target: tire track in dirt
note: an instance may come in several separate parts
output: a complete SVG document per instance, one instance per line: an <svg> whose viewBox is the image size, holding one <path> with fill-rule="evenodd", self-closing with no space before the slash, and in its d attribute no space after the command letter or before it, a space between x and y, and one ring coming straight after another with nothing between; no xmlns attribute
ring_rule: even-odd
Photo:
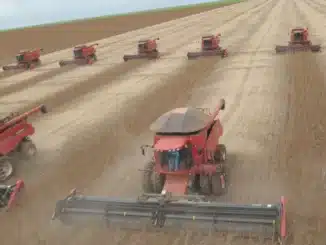
<svg viewBox="0 0 326 245"><path fill-rule="evenodd" d="M27 88L35 85L43 81L43 80L50 79L50 78L70 71L74 69L75 67L70 66L66 66L66 67L59 68L59 67L38 76L31 78L33 79L28 79L23 81L0 89L0 97L8 95L17 92L21 91Z"/></svg>
<svg viewBox="0 0 326 245"><path fill-rule="evenodd" d="M250 77L251 71L256 68L255 67L251 68L250 66L252 65L255 60L256 56L259 54L259 50L266 36L271 34L270 30L273 25L275 25L275 21L271 21L269 26L266 30L265 34L261 37L260 41L256 47L255 46L255 50L250 57L249 62L248 60L249 65L247 66L249 66L242 80L237 93L236 93L234 102L229 106L228 110L224 113L223 122L228 123L226 122L230 121L234 114L235 116L237 112L237 111L240 107L241 102L243 99L243 93L244 89L249 81L248 80L249 75ZM257 32L259 28L259 27L263 26L263 21L262 23L258 23L251 29ZM275 1L274 4L274 8L269 12L271 13L275 8L279 2L280 1ZM266 19L271 15L267 15L265 20L266 22ZM252 32L250 36L254 35L253 34ZM285 13L285 8L284 10L282 9Z"/></svg>
<svg viewBox="0 0 326 245"><path fill-rule="evenodd" d="M149 92L145 97L143 95L134 100L132 108L128 108L123 115L118 116L116 121L111 121L103 122L94 128L86 130L72 139L63 150L62 154L65 158L58 161L63 161L61 166L65 168L65 171L71 178L63 180L61 185L74 187L77 182L79 186L85 186L88 181L97 177L98 173L102 172L104 167L103 162L113 162L118 153L122 150L118 144L112 144L109 149L106 145L88 144L96 136L96 142L109 142L119 135L121 141L128 142L129 137L135 136L146 129L149 123L162 112L176 106L181 105L188 99L188 95L185 90L191 90L204 75L216 65L209 59L203 59L201 63L194 63L184 70L182 75L178 75L164 83L164 87L159 88ZM79 176L74 174L76 166L68 169L68 165L73 162L78 162L79 168L84 168L92 161L93 165L92 173L87 173L82 182L77 180ZM135 114L138 111L143 111L143 108L146 108L146 118ZM80 151L77 156L75 151L71 151L71 148L85 149L82 153ZM95 154L102 164L95 164L93 157ZM151 101L160 101L163 102L156 105L152 103L145 105ZM176 103L167 99L173 97L178 99ZM57 177L51 175L54 181ZM84 154L88 152L92 152L94 154ZM76 159L76 157L83 159L82 161ZM80 142L77 146L75 142ZM206 69L201 68L206 66Z"/></svg>
<svg viewBox="0 0 326 245"><path fill-rule="evenodd" d="M117 121L111 121L103 122L98 126L94 128L86 130L82 133L76 136L68 142L61 155L66 157L57 160L63 163L61 165L70 168L65 168L65 174L71 178L65 178L60 182L60 186L75 187L76 183L80 187L86 186L90 179L94 179L103 169L106 162L113 162L115 157L123 150L117 144L111 145L109 149L105 144L98 144L101 142L111 142L118 134L122 141L126 142L148 127L145 122L144 125L140 120L146 118L133 118L135 111L139 111L146 107L145 115L155 117L161 113L154 110L158 110L152 103L149 108L142 103L150 102L152 98L156 101L161 101L166 108L162 108L159 110L164 111L170 107L173 102L167 98L180 97L175 104L182 104L182 100L186 101L189 95L179 97L181 91L185 93L184 88L191 90L199 79L205 75L205 71L201 71L200 64L193 63L188 68L189 71L187 75L178 75L174 77L173 81L169 79L165 86L149 92L143 101L139 95L138 100L133 101L133 107L128 109L125 113L125 117L122 115L118 116ZM80 169L85 168L89 163L93 165L92 173L85 173L83 182L80 180L80 176L76 174L76 168ZM51 188L51 192L41 196L46 200L53 199L53 196L60 196L58 192L62 192L58 185ZM203 59L201 65L209 69L217 64L208 59ZM30 201L26 200L25 207L32 201L36 202L40 201L38 196L33 198L33 193L28 198ZM83 152L70 151L73 148L83 149ZM50 182L58 178L52 176L46 181ZM127 129L127 133L122 124L132 128ZM97 143L90 144L91 140L93 143L95 137ZM45 210L47 205L43 201ZM71 164L72 162L76 164L73 167ZM136 131L133 127L139 127ZM99 165L100 161L104 163ZM132 130L133 134L129 134ZM108 157L108 152L111 153ZM190 83L190 86L186 85Z"/></svg>
<svg viewBox="0 0 326 245"><path fill-rule="evenodd" d="M60 91L49 96L44 99L40 99L32 103L25 104L21 109L23 111L42 103L48 105L51 110L69 103L73 100L79 99L87 94L92 92L100 88L109 84L113 84L118 81L121 76L132 70L138 69L144 67L152 61L140 60L115 65L111 68L107 70L73 85L62 91ZM259 6L260 8L251 12L254 14L259 14L261 17L257 23L265 18L269 8L269 6L274 4L273 2L269 1L264 3L263 7ZM183 43L168 50L169 53L173 53L186 44ZM235 19L228 19L221 24L225 25L244 15L242 13L241 15L237 15ZM249 32L247 36L246 34L237 44L240 45L244 40L250 36ZM204 30L209 30L214 29L210 26L204 28ZM194 38L198 35L196 33L189 38ZM267 9L261 14L261 8ZM254 26L249 30L254 30ZM231 31L230 34L238 28ZM197 66L200 66L199 62ZM246 21L243 22L245 25Z"/></svg>
<svg viewBox="0 0 326 245"><path fill-rule="evenodd" d="M14 76L18 74L20 74L25 71L9 71L3 72L5 71L0 71L0 81L7 78ZM2 67L1 68L2 70Z"/></svg>
<svg viewBox="0 0 326 245"><path fill-rule="evenodd" d="M15 224L14 220L19 217L19 213L23 216L25 211L26 213L26 208L30 211L29 213L37 212L37 207L35 207L34 203L43 202L44 206L44 200L45 200L49 199L46 197L49 193L52 197L52 194L58 190L56 186L52 186L48 189L44 186L42 187L46 189L47 194L45 196L41 196L39 195L35 200L33 197L36 193L36 195L41 194L35 191L33 194L32 190L31 192L27 194L27 199L25 203L24 204L24 212L21 208L21 210L14 210L16 211L11 218L11 221L8 221L7 225L9 230L10 225L15 225ZM98 135L98 129L96 128L92 134L92 138L99 136L98 139L100 143L103 140L108 140L107 135L102 135L100 132ZM77 177L74 173L75 171L73 172L69 172L73 169L67 169L67 171L62 171L67 173L70 177L72 185L74 183L74 179ZM89 147L89 142L83 142L77 145L71 145L68 147L73 147L76 151L76 146L80 149L82 149L83 144L86 143L88 144L88 149ZM72 160L71 158L65 159L64 157L64 163L62 164L69 163L71 159ZM57 182L58 176L54 176L54 181L53 183ZM79 136L75 136L77 137L74 137L75 143L77 142ZM29 186L29 190L35 189L34 188L36 187L32 185L33 186ZM69 179L67 179L65 180L60 181L60 183L63 183ZM87 182L88 177L88 173L85 177ZM51 182L52 178L48 179L48 183ZM104 129L103 124L100 130ZM103 148L101 148L105 151L102 151L103 153L109 149L104 150ZM108 122L106 126L110 126ZM88 154L89 157L92 154ZM73 168L76 170L76 166ZM72 149L68 150L66 151L70 151ZM92 159L93 157L95 155L92 155ZM108 136L112 136L112 133L111 135ZM94 145L90 146L93 147ZM29 206L32 205L33 207ZM92 179L92 178L93 177L89 178ZM53 197L49 198L52 199L52 198ZM123 136L123 131L122 134ZM69 145L70 141L68 144ZM13 222L14 222L14 223L10 223Z"/></svg>
<svg viewBox="0 0 326 245"><path fill-rule="evenodd" d="M35 85L39 83L43 80L48 79L52 77L74 69L74 68L66 68L62 70L57 69L47 72L44 74L37 75L37 76L20 83L2 89L3 92L0 92L0 96L7 95L11 93L20 91L28 87ZM185 29L190 28L204 20L208 18L210 18L206 16L201 17L203 18L199 18L181 25L177 28L179 28L184 31ZM173 27L169 27L161 29L160 30L156 35L161 35L159 34L164 33L169 29L173 30L173 32L178 32L179 29L175 30L175 26L171 26ZM106 47L111 46L112 46L112 44L120 43L117 41L115 41L105 45L101 45L101 46L98 51L98 53ZM249 10L253 12L257 9L258 9L266 4L266 2L263 2L256 5L251 9ZM235 18L239 17L247 13L245 12L240 12ZM105 52L110 53L103 58L108 58L112 55L110 51ZM234 18L230 18L225 21L225 23L226 23L232 20ZM115 69L115 67L111 67L107 72L108 72ZM118 68L119 71L122 68ZM140 36L144 36L143 34ZM95 66L98 64L94 64Z"/></svg>
<svg viewBox="0 0 326 245"><path fill-rule="evenodd" d="M40 72L41 74L35 76L29 79L24 80L9 86L5 87L0 90L0 96L8 95L12 93L21 91L27 88L35 85L43 81L59 75L73 70L77 68L78 66L71 65L71 66L53 68L47 71L41 67L35 72ZM184 31L190 28L202 21L208 17L204 18L197 19L193 21L185 23L187 24L181 23L177 30L174 26L170 27L161 29L156 35L158 36L163 33L164 33L169 29L173 29L174 32ZM114 50L119 50L119 48L112 48L105 52L107 54L98 58L102 60L109 58L114 54L118 54L118 52L114 52ZM116 67L118 66L122 66L121 64L117 64L105 71L105 74L110 74L111 71L121 71L124 73L129 70L122 70L122 67ZM105 45L102 45L97 51L97 53L101 53L102 50L112 45L112 43ZM53 62L46 65L57 63L58 62ZM130 69L132 66L124 66ZM123 55L121 53L121 61ZM96 62L93 66L97 66ZM115 76L111 76L111 78ZM117 43L119 42L112 42ZM135 46L136 49L136 43Z"/></svg>
<svg viewBox="0 0 326 245"><path fill-rule="evenodd" d="M326 5L320 3L316 1L308 0L310 1L304 0L306 1L302 1L304 2L316 11L322 14L326 14Z"/></svg>
<svg viewBox="0 0 326 245"><path fill-rule="evenodd" d="M189 63L186 67L173 77L169 78L165 84L165 87L158 89L159 93L155 91L151 94L149 93L143 97L139 104L134 105L135 108L147 108L146 113L146 118L141 118L141 122L138 124L132 119L138 118L137 113L137 109L131 114L127 113L124 115L130 115L123 120L126 122L133 122L131 126L125 123L125 127L128 132L134 135L145 130L145 128L160 115L170 109L184 105L191 95L189 92L198 85L199 81L206 77L216 68L216 64L221 61L215 61L209 58L203 58L199 60ZM234 44L235 49L240 47L244 40L254 35L259 30L258 26L262 25L266 21L268 17L267 13L274 9L278 2L274 1L270 7L266 12L262 12L260 17L258 17L256 24L250 26L248 30L246 27L247 34ZM165 103L168 102L166 98L178 98L174 103ZM149 101L165 101L159 104L153 103L148 104ZM241 26L237 26L234 30L241 29ZM243 23L244 27L248 23ZM150 115L149 112L153 112Z"/></svg>
<svg viewBox="0 0 326 245"><path fill-rule="evenodd" d="M318 55L308 52L303 52L290 55L285 55L283 59L279 64L283 80L286 84L286 89L288 101L287 119L282 132L284 136L280 144L281 157L279 163L284 183L286 183L288 204L287 205L290 238L288 244L320 244L324 243L326 236L323 231L326 229L326 213L322 205L326 202L325 187L326 180L323 175L325 172L324 164L326 145L326 117L325 113L326 105L326 89L324 81L325 77L323 73L323 65ZM298 5L296 1L293 1L300 20L310 27L311 23L307 15Z"/></svg>
<svg viewBox="0 0 326 245"><path fill-rule="evenodd" d="M289 102L288 115L288 121L284 128L284 141L282 147L284 154L280 160L280 164L283 169L283 177L288 188L287 193L288 203L287 207L290 233L293 240L293 244L322 244L326 238L326 234L323 232L326 228L326 213L323 206L326 202L326 198L324 186L325 182L322 175L325 170L324 164L326 155L326 90L321 65L316 57L310 53L299 53L287 56L282 64L284 68L283 74L286 74L283 80L288 82L288 98Z"/></svg>

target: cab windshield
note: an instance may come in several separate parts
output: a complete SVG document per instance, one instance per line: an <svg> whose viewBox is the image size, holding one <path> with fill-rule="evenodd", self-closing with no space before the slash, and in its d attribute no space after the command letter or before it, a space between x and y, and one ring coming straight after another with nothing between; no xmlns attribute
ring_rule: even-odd
<svg viewBox="0 0 326 245"><path fill-rule="evenodd" d="M303 39L303 33L301 32L295 32L294 35L294 40L299 41Z"/></svg>
<svg viewBox="0 0 326 245"><path fill-rule="evenodd" d="M184 148L180 149L165 151L157 151L160 163L163 168L164 169L171 172L190 169L192 166L192 161L191 148Z"/></svg>
<svg viewBox="0 0 326 245"><path fill-rule="evenodd" d="M83 54L82 49L75 49L74 52L74 56L77 58L82 58L83 56Z"/></svg>
<svg viewBox="0 0 326 245"><path fill-rule="evenodd" d="M19 54L17 55L16 56L16 60L19 62L23 61L24 57L24 54Z"/></svg>

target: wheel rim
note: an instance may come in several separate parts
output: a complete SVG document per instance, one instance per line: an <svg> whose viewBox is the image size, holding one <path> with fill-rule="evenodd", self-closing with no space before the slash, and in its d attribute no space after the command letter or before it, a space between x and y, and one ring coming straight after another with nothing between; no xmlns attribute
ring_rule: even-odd
<svg viewBox="0 0 326 245"><path fill-rule="evenodd" d="M13 169L13 168L10 162L8 161L10 160L2 160L0 163L0 181L4 181L5 180L12 175Z"/></svg>
<svg viewBox="0 0 326 245"><path fill-rule="evenodd" d="M30 156L34 156L36 154L36 150L35 147L31 146L27 149L27 154Z"/></svg>
<svg viewBox="0 0 326 245"><path fill-rule="evenodd" d="M227 152L223 151L221 153L221 160L224 161L226 160L226 153Z"/></svg>

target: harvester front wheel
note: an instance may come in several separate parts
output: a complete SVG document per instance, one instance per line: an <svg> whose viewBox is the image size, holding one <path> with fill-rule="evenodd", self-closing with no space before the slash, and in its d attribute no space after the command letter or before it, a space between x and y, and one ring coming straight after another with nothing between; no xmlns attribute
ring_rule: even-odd
<svg viewBox="0 0 326 245"><path fill-rule="evenodd" d="M222 174L218 173L217 173L211 176L212 191L212 194L215 196L219 196L223 194L224 194L225 186L222 185L225 185L224 180L224 176ZM222 180L223 178L223 182Z"/></svg>
<svg viewBox="0 0 326 245"><path fill-rule="evenodd" d="M222 58L228 57L228 53L227 49L224 49L222 52Z"/></svg>
<svg viewBox="0 0 326 245"><path fill-rule="evenodd" d="M146 164L145 169L143 176L142 183L142 188L145 193L161 193L161 192L163 188L165 179L163 175L161 175L154 171L155 163L156 162L151 161Z"/></svg>
<svg viewBox="0 0 326 245"><path fill-rule="evenodd" d="M219 144L218 147L218 149L216 153L216 160L220 162L225 162L227 158L227 153L226 146L223 144Z"/></svg>
<svg viewBox="0 0 326 245"><path fill-rule="evenodd" d="M211 180L209 175L200 175L200 180L199 178L200 186L200 192L205 195L210 195L212 191L211 186Z"/></svg>
<svg viewBox="0 0 326 245"><path fill-rule="evenodd" d="M11 159L8 157L3 156L3 157L0 158L0 182L2 182L8 179L12 176L14 171L11 163Z"/></svg>
<svg viewBox="0 0 326 245"><path fill-rule="evenodd" d="M30 139L25 139L27 140L22 141L20 145L20 149L19 150L23 157L27 159L28 159L35 156L37 152L37 149L35 145Z"/></svg>

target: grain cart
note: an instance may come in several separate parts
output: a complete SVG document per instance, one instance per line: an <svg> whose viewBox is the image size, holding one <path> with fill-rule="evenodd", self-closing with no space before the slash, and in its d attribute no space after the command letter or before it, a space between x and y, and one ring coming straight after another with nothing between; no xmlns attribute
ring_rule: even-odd
<svg viewBox="0 0 326 245"><path fill-rule="evenodd" d="M59 65L60 67L65 66L70 64L83 65L88 64L92 64L97 61L96 48L98 45L96 42L95 44L89 45L83 45L75 46L73 50L73 59L71 60L63 60L59 61Z"/></svg>
<svg viewBox="0 0 326 245"><path fill-rule="evenodd" d="M41 105L21 114L19 113L13 113L7 117L0 120L0 182L6 180L11 177L14 171L12 165L13 157L14 153L18 153L22 156L28 158L33 157L36 153L36 147L29 137L34 134L35 130L31 123L27 123L27 118L31 115L38 112L46 113L47 111L45 105Z"/></svg>
<svg viewBox="0 0 326 245"><path fill-rule="evenodd" d="M18 62L14 65L7 65L2 67L4 71L12 70L25 69L32 69L41 64L40 56L43 49L41 48L37 48L39 49L29 50L23 50L19 52L16 56L16 61Z"/></svg>
<svg viewBox="0 0 326 245"><path fill-rule="evenodd" d="M24 187L24 182L21 180L17 180L15 184L13 185L0 185L0 209L4 209L9 210L15 203L19 194Z"/></svg>
<svg viewBox="0 0 326 245"><path fill-rule="evenodd" d="M260 234L265 238L275 238L281 241L285 238L285 206L283 197L278 204L265 204L247 205L215 202L214 197L224 194L226 187L226 147L218 142L224 131L218 116L220 111L225 109L225 101L221 100L214 114L207 114L202 110L194 108L178 108L164 114L151 125L151 129L154 133L153 145L145 145L140 147L144 156L147 148L153 152L152 160L147 162L143 171L142 187L144 193L137 198L123 199L108 197L85 196L77 193L75 189L65 198L57 202L55 211L52 218L61 220L65 224L79 223L83 221L89 222L93 218L105 221L108 226L114 227L117 223L119 227L162 230L170 228L179 229L195 227L208 232L215 231L234 232L242 235L256 233Z"/></svg>
<svg viewBox="0 0 326 245"><path fill-rule="evenodd" d="M309 38L309 33L308 28L306 28L299 27L291 30L290 39L287 46L286 44L285 46L277 45L275 48L276 53L282 53L291 52L304 51L319 52L321 49L321 45L312 45L312 44Z"/></svg>
<svg viewBox="0 0 326 245"><path fill-rule="evenodd" d="M216 34L218 35L208 35L202 36L201 43L201 51L195 52L188 52L187 55L188 59L195 59L202 56L220 56L223 58L228 56L228 52L227 49L223 49L220 45L220 38L221 34Z"/></svg>
<svg viewBox="0 0 326 245"><path fill-rule="evenodd" d="M155 38L157 39L153 39L139 40L138 43L138 54L126 55L123 56L123 60L126 62L133 59L158 59L160 54L157 48L157 40L159 40L159 38Z"/></svg>

